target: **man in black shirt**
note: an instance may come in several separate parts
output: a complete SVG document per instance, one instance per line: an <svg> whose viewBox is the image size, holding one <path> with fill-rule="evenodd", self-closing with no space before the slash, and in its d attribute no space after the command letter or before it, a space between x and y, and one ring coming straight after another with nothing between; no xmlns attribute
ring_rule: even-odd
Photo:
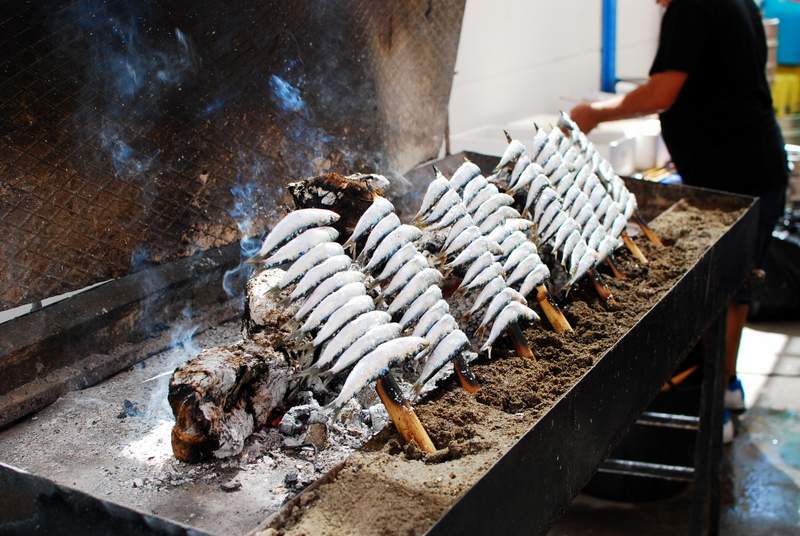
<svg viewBox="0 0 800 536"><path fill-rule="evenodd" d="M627 95L600 102L579 104L571 112L571 116L584 132L589 132L600 122L660 113L663 137L678 170L686 184L761 196L760 225L757 266L762 267L773 226L784 210L788 176L783 139L774 115L770 91L765 72L767 47L761 15L752 0L657 0L666 10L662 20L658 49L647 82ZM725 404L732 409L744 410L742 387L735 377L736 356L742 328L748 312L749 293L744 289L728 309L727 367L731 381Z"/></svg>

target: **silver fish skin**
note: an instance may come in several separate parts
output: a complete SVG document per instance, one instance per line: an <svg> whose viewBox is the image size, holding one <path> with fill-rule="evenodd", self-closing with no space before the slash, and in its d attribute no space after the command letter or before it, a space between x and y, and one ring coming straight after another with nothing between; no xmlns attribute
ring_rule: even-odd
<svg viewBox="0 0 800 536"><path fill-rule="evenodd" d="M402 331L399 324L395 323L386 323L372 327L343 352L336 361L326 373L329 374L337 374L362 358L381 344L399 337Z"/></svg>
<svg viewBox="0 0 800 536"><path fill-rule="evenodd" d="M502 265L498 262L494 262L479 273L470 283L466 285L466 289L471 290L477 288L481 288L487 284L496 277L503 275Z"/></svg>
<svg viewBox="0 0 800 536"><path fill-rule="evenodd" d="M278 267L295 261L314 247L322 243L334 241L337 239L339 234L337 230L331 227L316 227L305 231L280 247L279 249L261 263L262 268L267 269Z"/></svg>
<svg viewBox="0 0 800 536"><path fill-rule="evenodd" d="M445 254L448 255L456 254L461 251L474 241L483 236L479 228L473 225L461 231L463 232L445 249Z"/></svg>
<svg viewBox="0 0 800 536"><path fill-rule="evenodd" d="M492 300L496 294L500 292L507 287L505 280L502 276L497 276L484 286L478 295L467 314L472 315L478 311Z"/></svg>
<svg viewBox="0 0 800 536"><path fill-rule="evenodd" d="M329 258L309 270L300 280L293 291L289 294L289 301L294 302L303 297L308 295L312 292L324 281L336 273L346 271L350 269L352 265L352 259L347 255L341 254Z"/></svg>
<svg viewBox="0 0 800 536"><path fill-rule="evenodd" d="M318 306L309 314L304 323L299 330L300 333L307 333L318 328L336 311L351 299L357 296L366 295L366 289L363 283L350 283L335 291L322 300Z"/></svg>
<svg viewBox="0 0 800 536"><path fill-rule="evenodd" d="M415 327L412 334L415 336L426 337L430 330L441 317L449 313L449 306L445 300L440 300L435 304L420 318Z"/></svg>
<svg viewBox="0 0 800 536"><path fill-rule="evenodd" d="M503 273L511 273L519 264L519 263L530 255L534 254L538 254L536 246L531 242L524 242L515 248L508 256L503 265Z"/></svg>
<svg viewBox="0 0 800 536"><path fill-rule="evenodd" d="M499 252L499 246L498 244L490 242L484 235L473 242L458 254L454 260L447 264L448 269L472 262L485 252L489 251L494 252Z"/></svg>
<svg viewBox="0 0 800 536"><path fill-rule="evenodd" d="M494 169L495 172L513 163L523 154L527 152L527 150L523 144L519 140L513 139L507 146L498 164Z"/></svg>
<svg viewBox="0 0 800 536"><path fill-rule="evenodd" d="M599 245L597 249L598 255L598 263L603 261L619 247L622 245L622 241L618 238L613 237L609 235L606 235Z"/></svg>
<svg viewBox="0 0 800 536"><path fill-rule="evenodd" d="M301 306L294 316L294 321L301 321L327 297L334 292L349 284L356 283L363 283L366 277L361 271L350 270L349 271L337 273L327 279L316 288Z"/></svg>
<svg viewBox="0 0 800 536"><path fill-rule="evenodd" d="M474 195L467 207L467 211L472 215L476 212L483 202L495 195L500 193L497 187L493 184L489 184Z"/></svg>
<svg viewBox="0 0 800 536"><path fill-rule="evenodd" d="M560 250L562 245L573 231L580 229L580 227L575 220L569 218L566 222L559 227L556 233L553 244L553 249Z"/></svg>
<svg viewBox="0 0 800 536"><path fill-rule="evenodd" d="M558 146L558 150L561 155L565 154L572 146L573 142L572 138L564 137L560 142Z"/></svg>
<svg viewBox="0 0 800 536"><path fill-rule="evenodd" d="M431 285L427 290L414 300L402 316L400 322L401 328L406 329L421 318L430 307L442 300L442 291L437 285Z"/></svg>
<svg viewBox="0 0 800 536"><path fill-rule="evenodd" d="M464 188L462 194L462 199L465 206L468 206L471 201L480 190L489 185L488 179L480 175L471 180Z"/></svg>
<svg viewBox="0 0 800 536"><path fill-rule="evenodd" d="M587 205L593 214L593 210L589 202L588 196L581 191L578 194L575 200L569 210L570 216L577 220L579 220L578 216L584 211Z"/></svg>
<svg viewBox="0 0 800 536"><path fill-rule="evenodd" d="M278 286L281 290L298 282L308 271L329 258L336 256L345 254L344 249L341 245L335 242L326 242L316 245L304 255L294 262L285 273Z"/></svg>
<svg viewBox="0 0 800 536"><path fill-rule="evenodd" d="M532 143L531 148L530 157L532 161L537 161L538 158L548 141L547 133L542 130L544 129L538 129L535 134Z"/></svg>
<svg viewBox="0 0 800 536"><path fill-rule="evenodd" d="M509 206L513 205L514 201L513 197L504 193L498 193L484 201L475 212L472 216L474 224L478 226L490 215L503 206Z"/></svg>
<svg viewBox="0 0 800 536"><path fill-rule="evenodd" d="M518 231L525 233L529 232L534 225L530 220L520 217L522 218L509 218L501 225L497 227L488 234L487 237L494 242L501 243L509 236L513 233Z"/></svg>
<svg viewBox="0 0 800 536"><path fill-rule="evenodd" d="M617 216L621 214L621 210L619 206L614 202L608 209L604 215L601 221L604 229L609 230Z"/></svg>
<svg viewBox="0 0 800 536"><path fill-rule="evenodd" d="M481 271L495 262L495 257L491 252L487 251L482 254L474 261L470 265L466 272L464 277L460 283L459 288L468 285Z"/></svg>
<svg viewBox="0 0 800 536"><path fill-rule="evenodd" d="M546 169L547 163L557 152L557 146L548 141L534 161L541 166Z"/></svg>
<svg viewBox="0 0 800 536"><path fill-rule="evenodd" d="M509 191L514 194L518 192L527 190L536 178L538 176L543 174L543 168L537 164L531 163L521 174L513 185L509 187Z"/></svg>
<svg viewBox="0 0 800 536"><path fill-rule="evenodd" d="M567 173L557 184L556 191L560 198L565 198L567 193L570 189L574 182L575 174L571 173ZM567 205L567 201L568 200L564 199L564 204Z"/></svg>
<svg viewBox="0 0 800 536"><path fill-rule="evenodd" d="M356 260L362 260L368 258L383 239L390 233L401 225L399 218L394 212L386 216L370 231L363 249Z"/></svg>
<svg viewBox="0 0 800 536"><path fill-rule="evenodd" d="M474 222L472 221L471 217L466 217L457 221L450 229L447 236L442 249L445 250L456 240L463 231L472 226L474 226Z"/></svg>
<svg viewBox="0 0 800 536"><path fill-rule="evenodd" d="M557 122L557 126L563 130L571 133L580 129L568 113L562 110L559 114Z"/></svg>
<svg viewBox="0 0 800 536"><path fill-rule="evenodd" d="M451 226L464 217L468 217L469 216L463 203L459 202L451 207L445 215L437 222L427 227L427 229L432 231L434 230L445 229Z"/></svg>
<svg viewBox="0 0 800 536"><path fill-rule="evenodd" d="M449 314L445 314L431 327L428 333L425 337L429 342L430 348L434 348L448 335L459 328L457 321Z"/></svg>
<svg viewBox="0 0 800 536"><path fill-rule="evenodd" d="M341 218L338 214L330 210L309 208L292 211L279 221L265 238L257 255L258 258L265 258L273 254L276 250L304 232L312 228L328 226Z"/></svg>
<svg viewBox="0 0 800 536"><path fill-rule="evenodd" d="M593 173L590 165L583 165L580 169L574 181L574 185L583 190L589 178Z"/></svg>
<svg viewBox="0 0 800 536"><path fill-rule="evenodd" d="M537 223L537 234L540 238L540 243L541 241L542 234L550 225L559 214L563 214L557 202L553 202L547 207Z"/></svg>
<svg viewBox="0 0 800 536"><path fill-rule="evenodd" d="M578 187L573 184L564 192L562 199L562 204L563 210L570 212L575 202L579 197L582 192ZM558 189L556 193L559 193Z"/></svg>
<svg viewBox="0 0 800 536"><path fill-rule="evenodd" d="M598 226L593 232L587 241L588 248L596 250L599 246L599 245L602 240L606 235L604 228L602 226Z"/></svg>
<svg viewBox="0 0 800 536"><path fill-rule="evenodd" d="M569 260L568 267L568 271L571 276L576 272L578 264L580 260L588 250L588 246L584 240L580 240L573 249Z"/></svg>
<svg viewBox="0 0 800 536"><path fill-rule="evenodd" d="M587 249L586 253L579 260L571 273L571 277L566 286L571 286L585 275L597 262L597 255L592 249Z"/></svg>
<svg viewBox="0 0 800 536"><path fill-rule="evenodd" d="M582 240L580 231L575 229L569 236L566 240L563 246L561 253L561 263L565 265L567 258L568 260L573 249L578 242Z"/></svg>
<svg viewBox="0 0 800 536"><path fill-rule="evenodd" d="M539 265L543 264L538 254L533 253L528 255L528 256L518 263L514 270L506 277L507 286L512 286L516 283L523 280L528 273L535 269Z"/></svg>
<svg viewBox="0 0 800 536"><path fill-rule="evenodd" d="M318 347L335 335L350 322L362 314L373 311L375 307L372 298L367 295L363 295L354 297L332 313L328 319L322 324L319 331L313 341L313 346Z"/></svg>
<svg viewBox="0 0 800 536"><path fill-rule="evenodd" d="M549 180L546 175L540 174L534 180L530 187L526 198L524 210L526 211L530 211L538 201L545 190L546 191L550 186Z"/></svg>
<svg viewBox="0 0 800 536"><path fill-rule="evenodd" d="M576 202L576 205L573 205L573 209L577 207L577 203L583 203L581 207L573 217L576 222L582 227L594 216L594 211L589 203L587 198L585 201L582 199ZM573 211L569 214L572 215Z"/></svg>
<svg viewBox="0 0 800 536"><path fill-rule="evenodd" d="M558 187L557 190L563 189L564 192L574 181L577 172L573 170L573 166L562 160L562 164L549 176L550 181L554 186ZM561 185L566 182L567 182L566 187Z"/></svg>
<svg viewBox="0 0 800 536"><path fill-rule="evenodd" d="M447 335L430 353L426 359L419 377L414 385L415 391L419 392L424 384L438 372L442 367L455 358L463 351L469 347L469 338L460 330L454 330Z"/></svg>
<svg viewBox="0 0 800 536"><path fill-rule="evenodd" d="M514 322L524 319L530 321L539 320L538 315L530 308L516 301L512 301L506 305L498 315L492 326L488 339L481 348L481 351L487 351L494 343L499 336Z"/></svg>
<svg viewBox="0 0 800 536"><path fill-rule="evenodd" d="M380 221L390 214L394 213L395 209L392 203L385 198L377 195L370 206L362 215L357 222L354 231L345 243L345 248L353 244L363 236L367 235Z"/></svg>
<svg viewBox="0 0 800 536"><path fill-rule="evenodd" d="M625 204L623 213L626 220L629 220L638 208L636 198L632 195L628 197L628 198Z"/></svg>
<svg viewBox="0 0 800 536"><path fill-rule="evenodd" d="M450 182L443 176L437 174L435 179L430 183L423 198L420 208L414 219L418 221L425 217L450 189Z"/></svg>
<svg viewBox="0 0 800 536"><path fill-rule="evenodd" d="M383 343L361 358L356 364L347 377L338 396L330 403L328 407L338 408L355 396L361 389L373 380L377 379L386 370L393 365L408 358L413 357L427 349L429 344L427 340L419 337L401 337Z"/></svg>
<svg viewBox="0 0 800 536"><path fill-rule="evenodd" d="M606 192L600 202L597 206L595 210L595 215L598 219L598 220L602 221L606 213L612 205L616 204L611 197Z"/></svg>
<svg viewBox="0 0 800 536"><path fill-rule="evenodd" d="M582 188L583 192L587 194L591 199L592 193L596 190L598 186L604 191L606 190L595 174L591 174L588 178Z"/></svg>
<svg viewBox="0 0 800 536"><path fill-rule="evenodd" d="M372 328L376 326L389 323L391 319L390 315L384 311L377 311L373 310L362 314L350 322L344 327L330 340L321 353L320 357L314 365L314 368L321 368L332 362Z"/></svg>
<svg viewBox="0 0 800 536"><path fill-rule="evenodd" d="M542 243L546 243L552 238L554 237L560 227L565 223L570 220L569 216L563 211L559 211L555 217L552 221L549 226L544 227L542 231L539 236Z"/></svg>
<svg viewBox="0 0 800 536"><path fill-rule="evenodd" d="M568 163L574 163L579 155L578 150L574 146L570 146L567 150L563 152L563 160Z"/></svg>
<svg viewBox="0 0 800 536"><path fill-rule="evenodd" d="M627 219L622 215L618 215L610 227L608 234L614 237L619 237L625 229L627 224Z"/></svg>
<svg viewBox="0 0 800 536"><path fill-rule="evenodd" d="M427 225L435 223L444 217L453 206L461 203L461 199L457 192L451 189L449 189L425 216L422 217L422 221Z"/></svg>
<svg viewBox="0 0 800 536"><path fill-rule="evenodd" d="M423 254L417 253L410 259L399 269L386 287L382 291L385 296L392 296L407 284L416 274L429 267L427 259Z"/></svg>
<svg viewBox="0 0 800 536"><path fill-rule="evenodd" d="M565 137L563 133L560 128L551 126L548 132L548 140L558 146Z"/></svg>
<svg viewBox="0 0 800 536"><path fill-rule="evenodd" d="M561 166L563 162L560 154L556 152L542 165L543 173L549 177Z"/></svg>
<svg viewBox="0 0 800 536"><path fill-rule="evenodd" d="M415 275L393 300L389 306L388 311L393 316L409 307L416 299L432 285L440 285L444 277L438 270L431 268L426 268Z"/></svg>
<svg viewBox="0 0 800 536"><path fill-rule="evenodd" d="M488 306L485 314L480 324L481 327L487 325L493 321L506 305L513 301L526 305L527 305L527 301L524 296L515 290L509 287L507 287L497 294L492 300Z"/></svg>
<svg viewBox="0 0 800 536"><path fill-rule="evenodd" d="M524 296L530 295L538 286L542 284L550 277L550 273L549 269L545 264L541 264L527 275L520 286L520 294Z"/></svg>
<svg viewBox="0 0 800 536"><path fill-rule="evenodd" d="M380 274L376 278L377 281L381 282L394 276L401 267L413 257L419 253L416 247L413 243L407 243L396 252L387 262Z"/></svg>
<svg viewBox="0 0 800 536"><path fill-rule="evenodd" d="M532 221L541 227L541 221L546 209L554 203L558 203L557 207L560 209L560 204L557 193L553 189L548 187L543 190L534 206Z"/></svg>
<svg viewBox="0 0 800 536"><path fill-rule="evenodd" d="M451 188L460 194L467 184L476 177L480 176L481 172L480 168L472 162L468 161L462 164L453 174L449 182Z"/></svg>
<svg viewBox="0 0 800 536"><path fill-rule="evenodd" d="M386 262L404 245L417 240L422 237L422 231L413 225L401 224L384 238L375 249L364 269L368 273L372 273L377 267Z"/></svg>
<svg viewBox="0 0 800 536"><path fill-rule="evenodd" d="M527 154L523 154L520 158L518 158L511 173L508 183L508 188L513 188L523 173L526 169L532 162Z"/></svg>
<svg viewBox="0 0 800 536"><path fill-rule="evenodd" d="M479 228L484 235L490 234L495 229L503 224L510 219L519 219L521 215L517 210L509 206L501 206L484 220L484 221L480 223Z"/></svg>
<svg viewBox="0 0 800 536"><path fill-rule="evenodd" d="M584 240L588 240L588 239L597 227L600 227L601 225L598 219L592 215L590 218L582 228L582 232L581 235Z"/></svg>
<svg viewBox="0 0 800 536"><path fill-rule="evenodd" d="M524 243L531 243L527 236L521 232L518 231L511 234L507 237L503 241L500 246L501 250L501 258L505 258L516 248L520 245Z"/></svg>

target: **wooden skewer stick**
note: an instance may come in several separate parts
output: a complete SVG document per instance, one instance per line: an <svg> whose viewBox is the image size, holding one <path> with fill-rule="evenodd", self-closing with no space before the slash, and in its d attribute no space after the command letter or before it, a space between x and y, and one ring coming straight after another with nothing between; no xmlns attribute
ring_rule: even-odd
<svg viewBox="0 0 800 536"><path fill-rule="evenodd" d="M621 237L625 245L632 254L638 260L643 264L649 264L647 259L626 231L622 231Z"/></svg>
<svg viewBox="0 0 800 536"><path fill-rule="evenodd" d="M640 228L649 241L655 245L659 247L665 246L656 233L651 229L640 215L637 213L633 215L634 221Z"/></svg>
<svg viewBox="0 0 800 536"><path fill-rule="evenodd" d="M696 371L700 367L697 365L693 365L693 366L679 373L674 376L667 382L661 387L661 392L669 391L673 387L678 385L687 379L690 375Z"/></svg>
<svg viewBox="0 0 800 536"><path fill-rule="evenodd" d="M399 386L390 372L377 380L376 385L376 391L398 431L406 442L414 440L420 449L427 454L434 453L436 449L428 434L421 423L409 402L405 399Z"/></svg>
<svg viewBox="0 0 800 536"><path fill-rule="evenodd" d="M609 256L606 259L606 263L611 270L616 280L623 280L627 278L618 268Z"/></svg>
<svg viewBox="0 0 800 536"><path fill-rule="evenodd" d="M589 273L590 278L597 293L604 302L610 304L616 304L616 301L611 290L608 288L603 280L602 276L596 269L592 269Z"/></svg>
<svg viewBox="0 0 800 536"><path fill-rule="evenodd" d="M514 322L508 327L507 332L512 341L512 343L517 354L522 357L535 360L534 354L517 322Z"/></svg>
<svg viewBox="0 0 800 536"><path fill-rule="evenodd" d="M548 291L544 285L538 285L537 290L536 299L540 307L551 325L557 333L570 332L574 331L564 314L552 300Z"/></svg>
<svg viewBox="0 0 800 536"><path fill-rule="evenodd" d="M459 355L454 362L454 368L460 384L464 390L471 394L475 393L481 388L474 374L463 357L464 356Z"/></svg>

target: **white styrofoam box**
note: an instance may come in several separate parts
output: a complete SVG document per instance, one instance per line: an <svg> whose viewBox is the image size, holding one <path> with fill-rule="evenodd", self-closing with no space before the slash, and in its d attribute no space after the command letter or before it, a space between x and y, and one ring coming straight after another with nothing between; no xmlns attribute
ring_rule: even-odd
<svg viewBox="0 0 800 536"><path fill-rule="evenodd" d="M635 138L623 135L617 131L608 129L609 130L595 129L589 136L589 138L595 146L602 157L608 160L617 173L623 175L631 175L635 170L635 157L636 145Z"/></svg>

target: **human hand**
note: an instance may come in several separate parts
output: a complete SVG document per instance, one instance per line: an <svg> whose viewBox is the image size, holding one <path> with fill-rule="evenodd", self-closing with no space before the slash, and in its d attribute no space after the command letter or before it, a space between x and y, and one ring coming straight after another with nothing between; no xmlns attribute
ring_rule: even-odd
<svg viewBox="0 0 800 536"><path fill-rule="evenodd" d="M581 131L587 134L597 126L599 122L597 111L588 103L581 103L572 108L569 114L573 121L577 124Z"/></svg>
<svg viewBox="0 0 800 536"><path fill-rule="evenodd" d="M665 8L667 8L672 1L673 0L656 0L656 3L662 7Z"/></svg>

